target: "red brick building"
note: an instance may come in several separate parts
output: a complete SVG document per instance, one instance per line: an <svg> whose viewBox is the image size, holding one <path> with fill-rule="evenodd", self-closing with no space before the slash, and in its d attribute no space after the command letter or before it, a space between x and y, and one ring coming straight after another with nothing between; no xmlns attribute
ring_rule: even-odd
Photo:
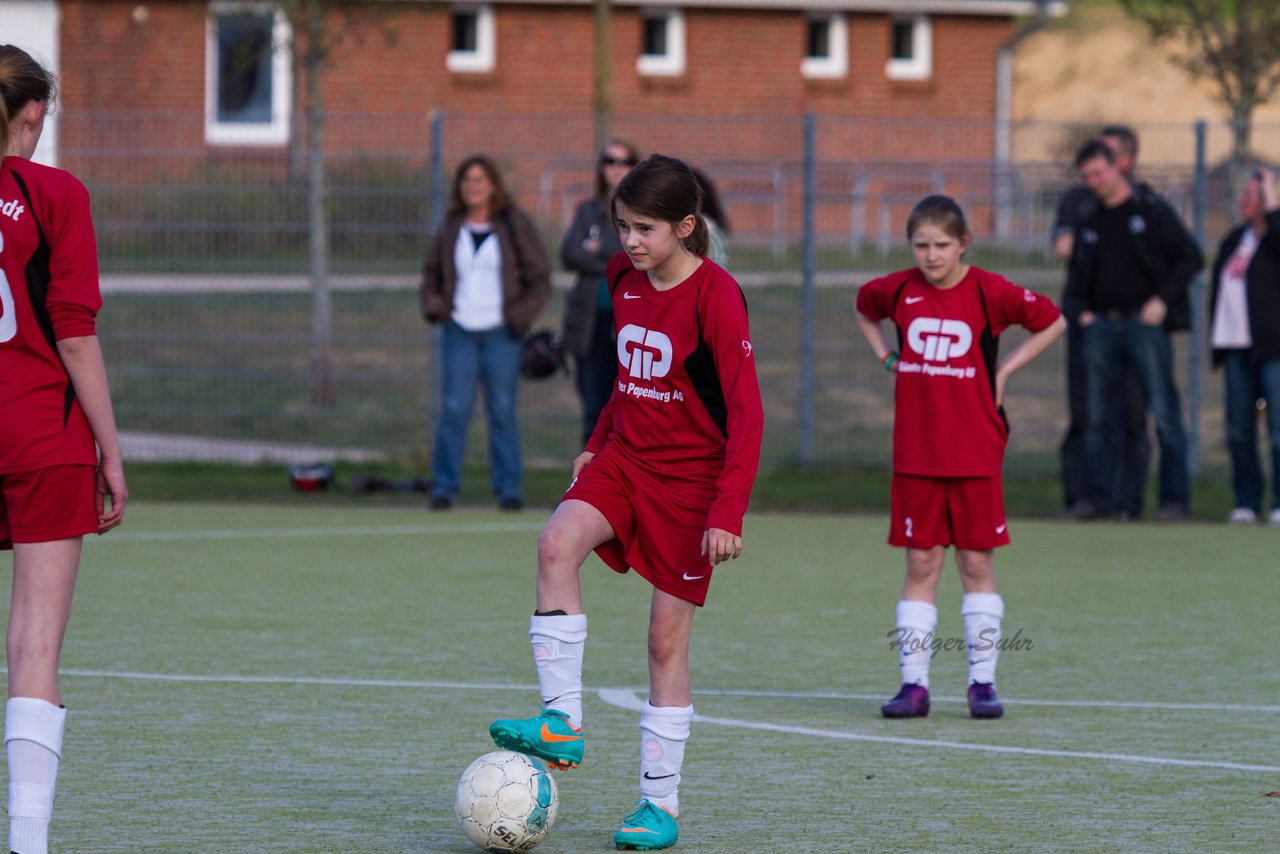
<svg viewBox="0 0 1280 854"><path fill-rule="evenodd" d="M636 140L645 150L663 150L719 165L723 171L758 172L760 158L795 158L802 146L801 116L813 113L823 125L818 155L910 163L916 175L897 191L892 176L844 192L883 196L939 187L919 165L944 160L971 163L989 188L991 162L999 156L1000 122L1008 119L1008 52L1036 12L1061 12L1061 0L702 0L614 1L608 21L609 130ZM336 155L360 150L426 154L426 116L440 113L449 121L445 161L478 149L521 163L529 174L514 181L526 201L538 182L543 195L560 162L575 171L573 194L587 186L581 168L596 139L595 11L590 0L511 0L491 3L376 0L329 4L325 32L342 35L325 60L320 89L326 107L325 148ZM195 160L288 167L287 149L301 144L299 102L306 90L304 25L283 11L303 3L247 0L12 0L38 18L53 20L64 124L55 130L56 153L44 155L82 174L127 168L119 151L183 152L162 168L172 177L188 173ZM23 42L21 27L5 39Z"/></svg>

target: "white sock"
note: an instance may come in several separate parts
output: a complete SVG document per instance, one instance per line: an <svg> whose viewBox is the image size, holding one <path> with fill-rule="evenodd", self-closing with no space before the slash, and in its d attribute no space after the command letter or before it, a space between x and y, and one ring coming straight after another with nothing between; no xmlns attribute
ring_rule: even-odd
<svg viewBox="0 0 1280 854"><path fill-rule="evenodd" d="M980 682L994 684L996 665L1001 637L1001 623L1004 613L1004 607L1001 595L994 593L969 593L962 597L961 611L964 624L964 632L969 664L969 683Z"/></svg>
<svg viewBox="0 0 1280 854"><path fill-rule="evenodd" d="M529 631L540 687L540 694L545 707L566 713L573 728L580 728L582 723L582 670L585 641L587 634L587 619L584 613L575 615L532 616Z"/></svg>
<svg viewBox="0 0 1280 854"><path fill-rule="evenodd" d="M640 791L642 795L656 806L667 809L672 815L679 816L678 790L686 743L690 734L690 726L694 713L693 706L677 707L655 707L647 700L642 708L639 726L641 733Z"/></svg>
<svg viewBox="0 0 1280 854"><path fill-rule="evenodd" d="M920 600L903 600L896 605L896 638L903 684L918 684L927 689L929 685L929 667L931 662L933 637L937 622L937 605Z"/></svg>
<svg viewBox="0 0 1280 854"><path fill-rule="evenodd" d="M9 768L9 791L8 810L10 818L9 849L20 854L47 854L48 829L51 818L66 710L39 699L18 697L7 700L5 711L5 742Z"/></svg>

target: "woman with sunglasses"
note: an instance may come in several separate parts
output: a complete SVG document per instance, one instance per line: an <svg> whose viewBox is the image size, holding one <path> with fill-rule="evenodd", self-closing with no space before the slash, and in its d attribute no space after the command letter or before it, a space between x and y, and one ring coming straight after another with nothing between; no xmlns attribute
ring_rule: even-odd
<svg viewBox="0 0 1280 854"><path fill-rule="evenodd" d="M617 185L639 161L639 153L631 143L612 138L604 145L597 162L594 196L579 203L561 247L562 262L567 269L578 273L578 279L566 302L563 325L564 350L573 355L576 367L575 379L583 410L583 442L591 436L600 413L610 397L618 366L615 344L612 303L605 275L607 263L622 248L608 210L608 197Z"/></svg>

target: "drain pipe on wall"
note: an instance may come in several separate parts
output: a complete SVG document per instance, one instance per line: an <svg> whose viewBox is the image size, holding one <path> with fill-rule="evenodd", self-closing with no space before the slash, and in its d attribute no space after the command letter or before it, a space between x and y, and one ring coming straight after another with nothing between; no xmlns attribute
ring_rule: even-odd
<svg viewBox="0 0 1280 854"><path fill-rule="evenodd" d="M1013 64L1014 52L1023 41L1046 26L1050 17L1065 15L1065 3L1060 0L1036 0L1037 9L1033 18L1001 45L997 53L996 84L995 183L996 187L995 212L995 234L998 239L1010 234L1012 221L1013 191L1013 179L1011 157Z"/></svg>

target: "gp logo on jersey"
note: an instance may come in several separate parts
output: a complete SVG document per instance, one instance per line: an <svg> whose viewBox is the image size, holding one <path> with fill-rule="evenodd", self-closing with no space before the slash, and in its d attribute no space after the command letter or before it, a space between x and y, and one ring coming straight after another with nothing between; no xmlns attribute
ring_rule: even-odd
<svg viewBox="0 0 1280 854"><path fill-rule="evenodd" d="M907 330L907 341L912 350L923 357L925 361L943 362L960 357L967 353L972 343L972 333L968 324L961 321L924 317L919 317L912 321Z"/></svg>
<svg viewBox="0 0 1280 854"><path fill-rule="evenodd" d="M617 353L620 364L628 372L631 377L646 380L663 377L669 372L673 358L673 349L671 340L663 333L653 330L648 330L634 324L628 324L619 332L617 340Z"/></svg>

